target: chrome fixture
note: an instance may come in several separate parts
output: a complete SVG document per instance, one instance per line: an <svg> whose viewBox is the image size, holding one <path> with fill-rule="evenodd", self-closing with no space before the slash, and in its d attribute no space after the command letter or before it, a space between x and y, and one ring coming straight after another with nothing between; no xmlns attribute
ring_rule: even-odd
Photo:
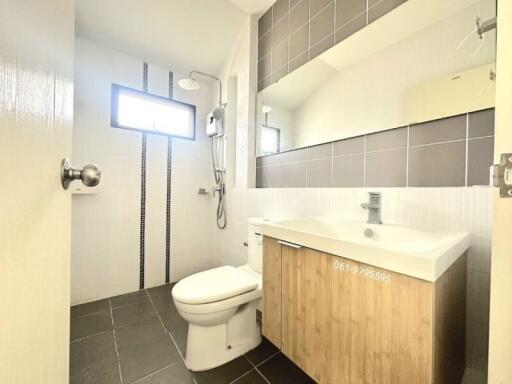
<svg viewBox="0 0 512 384"><path fill-rule="evenodd" d="M476 20L476 29L478 36L479 34L480 39L483 39L485 33L489 31L497 28L497 18L495 17L488 20L482 22L482 20L478 17Z"/></svg>
<svg viewBox="0 0 512 384"><path fill-rule="evenodd" d="M496 187L500 188L500 197L505 198L512 198L512 153L508 153L506 154L502 154L500 160L500 164L493 165L491 166L490 185Z"/></svg>
<svg viewBox="0 0 512 384"><path fill-rule="evenodd" d="M88 187L93 187L98 185L100 181L101 177L101 171L99 167L95 164L89 164L85 166L81 169L74 168L70 162L68 158L64 158L61 163L61 184L66 191L73 180L81 180L84 185Z"/></svg>
<svg viewBox="0 0 512 384"><path fill-rule="evenodd" d="M218 107L213 110L209 119L211 119L210 124L214 124L215 128L212 132L206 132L211 137L211 147L212 163L215 182L213 189L213 196L218 198L216 216L217 225L219 229L224 229L227 224L224 202L225 193L226 189L225 184L225 147L224 120L224 111L227 104L222 102L222 83L220 79L213 75L195 70L191 70L187 78L180 79L177 84L183 89L189 91L195 91L200 89L200 83L194 77L194 75L199 75L213 79L217 82L219 89L219 96Z"/></svg>
<svg viewBox="0 0 512 384"><path fill-rule="evenodd" d="M381 215L381 193L373 192L369 192L369 203L361 203L361 207L368 210L368 223L373 224L382 224Z"/></svg>

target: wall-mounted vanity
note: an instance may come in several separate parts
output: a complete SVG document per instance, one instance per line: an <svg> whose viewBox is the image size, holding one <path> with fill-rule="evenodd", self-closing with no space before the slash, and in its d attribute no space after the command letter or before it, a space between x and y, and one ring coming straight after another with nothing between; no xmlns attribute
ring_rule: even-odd
<svg viewBox="0 0 512 384"><path fill-rule="evenodd" d="M373 225L360 222L350 222L332 217L269 222L261 226L264 238L263 277L263 334L294 362L319 383L351 384L356 383L439 384L460 383L464 372L466 299L466 252L469 245L469 235L461 232L431 232L390 225Z"/></svg>

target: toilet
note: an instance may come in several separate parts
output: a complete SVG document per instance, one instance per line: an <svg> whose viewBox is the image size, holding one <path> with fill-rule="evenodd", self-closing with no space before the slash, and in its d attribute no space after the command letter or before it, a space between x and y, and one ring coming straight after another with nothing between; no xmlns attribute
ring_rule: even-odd
<svg viewBox="0 0 512 384"><path fill-rule="evenodd" d="M250 218L248 225L248 263L240 267L224 266L197 273L185 278L176 284L171 292L177 311L188 323L188 336L185 363L188 369L195 371L208 370L226 363L242 355L261 344L261 332L256 319L256 310L261 307L262 285L262 237L259 231L259 225L268 219Z"/></svg>

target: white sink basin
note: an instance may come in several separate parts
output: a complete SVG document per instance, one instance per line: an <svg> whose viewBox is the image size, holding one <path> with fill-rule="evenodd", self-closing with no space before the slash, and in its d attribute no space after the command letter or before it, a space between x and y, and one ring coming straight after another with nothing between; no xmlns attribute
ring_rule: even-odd
<svg viewBox="0 0 512 384"><path fill-rule="evenodd" d="M316 217L292 220L272 221L261 224L261 230L264 235L353 260L432 282L441 276L469 247L469 233L454 231L428 231L393 225L377 225L345 220L334 217ZM371 237L366 237L365 232L369 229L374 233Z"/></svg>

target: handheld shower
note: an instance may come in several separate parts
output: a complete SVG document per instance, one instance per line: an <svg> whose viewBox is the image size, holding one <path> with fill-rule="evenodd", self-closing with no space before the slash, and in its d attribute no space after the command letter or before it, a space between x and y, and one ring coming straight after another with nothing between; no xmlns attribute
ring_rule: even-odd
<svg viewBox="0 0 512 384"><path fill-rule="evenodd" d="M178 84L183 90L194 91L200 89L200 83L192 76L199 75L213 79L216 81L219 87L219 99L218 106L208 115L207 128L207 133L211 138L211 146L212 164L215 183L213 190L214 197L217 197L216 222L219 229L224 229L227 225L226 213L224 205L225 187L225 147L224 124L224 110L227 105L222 103L222 83L218 77L200 71L194 70L189 73L189 77L178 80Z"/></svg>

